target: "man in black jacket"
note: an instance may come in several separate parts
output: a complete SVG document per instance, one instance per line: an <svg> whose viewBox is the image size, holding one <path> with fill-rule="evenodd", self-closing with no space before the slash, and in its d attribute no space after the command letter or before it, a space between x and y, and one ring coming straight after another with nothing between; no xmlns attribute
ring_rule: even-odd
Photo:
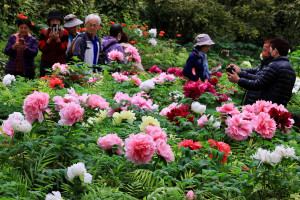
<svg viewBox="0 0 300 200"><path fill-rule="evenodd" d="M242 71L238 66L234 65L234 71L231 73L228 72L228 78L230 82L236 83L240 86L250 91L253 91L250 96L246 94L244 104L252 104L259 100L271 101L274 103L281 104L286 106L290 99L292 95L292 90L296 79L296 75L294 70L290 63L287 56L290 46L287 40L281 38L277 38L270 41L270 55L275 58L271 63L264 67L259 69L256 69L256 73L249 73L244 70Z"/></svg>

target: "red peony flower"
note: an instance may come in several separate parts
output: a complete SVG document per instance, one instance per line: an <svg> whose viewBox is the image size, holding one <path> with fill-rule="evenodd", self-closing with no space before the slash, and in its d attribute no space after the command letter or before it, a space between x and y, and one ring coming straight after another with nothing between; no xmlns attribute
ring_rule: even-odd
<svg viewBox="0 0 300 200"><path fill-rule="evenodd" d="M177 34L177 37L181 37L181 34Z"/></svg>
<svg viewBox="0 0 300 200"><path fill-rule="evenodd" d="M99 29L103 29L102 26L99 26Z"/></svg>
<svg viewBox="0 0 300 200"><path fill-rule="evenodd" d="M223 142L218 142L220 141L215 142L214 140L210 139L209 138L208 143L212 146L210 147L214 148L216 147L218 151L224 152L225 153L222 161L223 165L225 163L227 159L227 155L229 154L230 150L230 146L227 144ZM210 154L209 157L212 158L212 154Z"/></svg>
<svg viewBox="0 0 300 200"><path fill-rule="evenodd" d="M128 26L124 23L120 24L125 27Z"/></svg>
<svg viewBox="0 0 300 200"><path fill-rule="evenodd" d="M193 142L192 138L191 140L187 140L185 138L182 142L178 143L180 149L181 146L188 148L188 147L192 149L192 150L196 150L202 148L202 146L200 142L201 141L195 142Z"/></svg>
<svg viewBox="0 0 300 200"><path fill-rule="evenodd" d="M160 34L165 34L165 32L164 31L160 31Z"/></svg>
<svg viewBox="0 0 300 200"><path fill-rule="evenodd" d="M31 26L35 26L36 25L32 22L31 21Z"/></svg>
<svg viewBox="0 0 300 200"><path fill-rule="evenodd" d="M218 79L216 78L210 78L212 79L208 79L209 83L215 86L218 84Z"/></svg>
<svg viewBox="0 0 300 200"><path fill-rule="evenodd" d="M181 122L179 121L178 117L185 118L189 115L191 115L191 114L188 110L187 106L182 106L178 108L174 108L169 112L168 112L166 116L167 116L167 118L170 122L174 122L176 126L179 126ZM190 116L192 117L188 117L188 121L192 122L193 124L194 122L194 116Z"/></svg>
<svg viewBox="0 0 300 200"><path fill-rule="evenodd" d="M162 73L162 70L158 67L155 65L153 65L149 70L149 72L153 74L156 73Z"/></svg>
<svg viewBox="0 0 300 200"><path fill-rule="evenodd" d="M161 36L161 37L165 35L161 33L158 35Z"/></svg>
<svg viewBox="0 0 300 200"><path fill-rule="evenodd" d="M57 86L61 89L61 88L65 88L64 87L63 81L58 78L54 77L55 78L51 78L50 83L49 81L50 88L54 89L56 85Z"/></svg>
<svg viewBox="0 0 300 200"><path fill-rule="evenodd" d="M113 21L108 22L111 24L112 24L116 23Z"/></svg>
<svg viewBox="0 0 300 200"><path fill-rule="evenodd" d="M136 42L134 41L129 42L132 44L136 44Z"/></svg>
<svg viewBox="0 0 300 200"><path fill-rule="evenodd" d="M18 17L24 19L28 19L28 17L23 14L19 14Z"/></svg>
<svg viewBox="0 0 300 200"><path fill-rule="evenodd" d="M137 28L137 25L133 25L130 27L134 28Z"/></svg>
<svg viewBox="0 0 300 200"><path fill-rule="evenodd" d="M148 28L150 26L146 25L144 27Z"/></svg>
<svg viewBox="0 0 300 200"><path fill-rule="evenodd" d="M149 34L145 32L144 33L143 31L143 35L146 36Z"/></svg>
<svg viewBox="0 0 300 200"><path fill-rule="evenodd" d="M226 95L234 95L238 92L237 90L233 88L229 88L228 91L227 93L226 91ZM233 91L233 94L232 93Z"/></svg>
<svg viewBox="0 0 300 200"><path fill-rule="evenodd" d="M146 28L142 26L139 28L144 31L146 31Z"/></svg>
<svg viewBox="0 0 300 200"><path fill-rule="evenodd" d="M274 107L270 109L268 113L269 114L271 118L273 118L278 126L281 130L281 131L285 131L289 132L288 129L292 127L294 121L291 117L291 113L290 112L278 109L277 109Z"/></svg>
<svg viewBox="0 0 300 200"><path fill-rule="evenodd" d="M217 101L221 103L221 102L225 102L228 101L228 96L224 94L215 93L217 94L214 95L217 97Z"/></svg>

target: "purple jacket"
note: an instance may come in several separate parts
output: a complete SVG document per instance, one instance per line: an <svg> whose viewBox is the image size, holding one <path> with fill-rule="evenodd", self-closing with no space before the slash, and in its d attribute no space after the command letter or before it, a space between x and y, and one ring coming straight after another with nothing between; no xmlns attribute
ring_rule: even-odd
<svg viewBox="0 0 300 200"><path fill-rule="evenodd" d="M27 47L23 52L23 59L22 57L23 63L23 71L25 74L25 76L34 76L35 71L34 58L38 53L38 43L36 38L32 36L29 36L25 38L26 47ZM4 53L9 56L9 60L7 64L5 69L5 73L13 74L16 57L17 51L12 49L12 47L16 42L16 37L13 35L11 35L7 43Z"/></svg>
<svg viewBox="0 0 300 200"><path fill-rule="evenodd" d="M117 43L113 45L108 48L104 53L104 54L106 57L108 62L112 61L109 59L108 58L108 53L113 50L117 50L123 53L124 57L123 62L125 61L125 54L122 46L120 45L122 44ZM103 39L102 37L101 44L101 50L107 46L109 44L114 41L116 41L116 39L112 37L104 37Z"/></svg>

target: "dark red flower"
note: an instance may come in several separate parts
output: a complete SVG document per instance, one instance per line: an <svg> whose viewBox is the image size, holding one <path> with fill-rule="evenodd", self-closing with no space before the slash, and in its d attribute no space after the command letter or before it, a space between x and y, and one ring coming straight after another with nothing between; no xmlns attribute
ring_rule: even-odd
<svg viewBox="0 0 300 200"><path fill-rule="evenodd" d="M224 94L222 94L216 93L215 96L217 97L217 101L221 103L222 102L228 101L228 96Z"/></svg>
<svg viewBox="0 0 300 200"><path fill-rule="evenodd" d="M193 142L192 138L191 140L187 140L185 138L182 142L178 143L180 149L181 146L188 148L188 147L192 149L192 150L196 150L202 148L202 146L200 142L201 141L195 142Z"/></svg>
<svg viewBox="0 0 300 200"><path fill-rule="evenodd" d="M281 130L281 131L285 131L290 128L293 124L293 121L291 117L291 113L290 112L278 109L277 109L274 107L270 109L268 113L269 113L270 117L272 117L275 121L277 125Z"/></svg>
<svg viewBox="0 0 300 200"><path fill-rule="evenodd" d="M241 166L241 168L247 171L251 170L250 169L243 166Z"/></svg>
<svg viewBox="0 0 300 200"><path fill-rule="evenodd" d="M228 88L228 92L226 92L226 95L234 95L238 92L236 89L232 88ZM233 91L233 94L232 93Z"/></svg>
<svg viewBox="0 0 300 200"><path fill-rule="evenodd" d="M215 142L214 140L210 139L208 141L209 145L210 144L212 148L216 148L217 150L225 153L223 158L222 161L223 165L225 163L227 159L227 155L229 155L230 150L230 146L227 144L223 142L218 142L220 141ZM212 158L212 154L210 154L209 157Z"/></svg>
<svg viewBox="0 0 300 200"><path fill-rule="evenodd" d="M188 106L182 106L178 108L174 108L169 112L167 114L167 118L170 122L174 122L176 126L179 126L181 122L179 121L178 117L185 118L189 115L191 115L191 114L188 110ZM190 122L194 123L194 116L191 116L187 118Z"/></svg>
<svg viewBox="0 0 300 200"><path fill-rule="evenodd" d="M162 71L160 68L155 65L153 65L149 70L149 72L153 74L156 73L161 73Z"/></svg>
<svg viewBox="0 0 300 200"><path fill-rule="evenodd" d="M215 86L218 84L218 79L216 78L210 78L212 79L208 79L209 83Z"/></svg>

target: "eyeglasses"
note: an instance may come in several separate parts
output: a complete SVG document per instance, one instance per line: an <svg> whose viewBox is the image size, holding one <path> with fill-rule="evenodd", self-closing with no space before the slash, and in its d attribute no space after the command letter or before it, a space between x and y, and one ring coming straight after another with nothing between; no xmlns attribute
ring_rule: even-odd
<svg viewBox="0 0 300 200"><path fill-rule="evenodd" d="M93 24L87 23L87 26L93 27L97 27L99 25L97 24Z"/></svg>

